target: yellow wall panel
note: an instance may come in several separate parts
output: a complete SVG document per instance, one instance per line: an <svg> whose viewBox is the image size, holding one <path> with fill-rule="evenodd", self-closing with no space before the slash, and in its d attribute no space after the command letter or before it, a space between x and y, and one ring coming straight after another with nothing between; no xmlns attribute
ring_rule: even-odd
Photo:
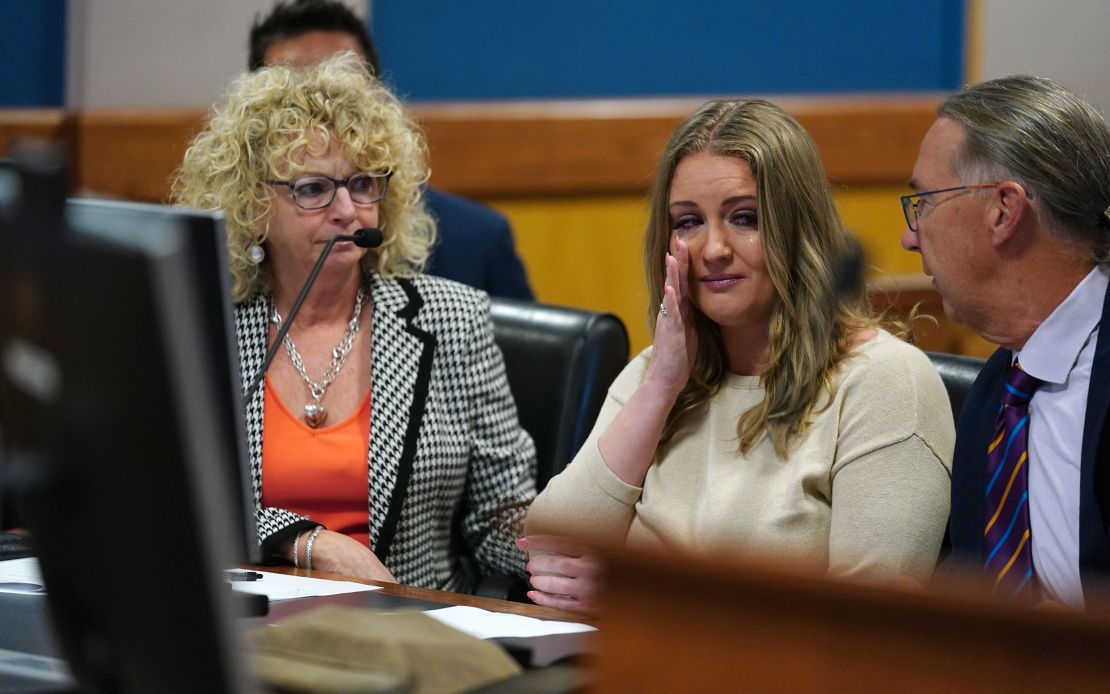
<svg viewBox="0 0 1110 694"><path fill-rule="evenodd" d="M518 251L524 262L534 291L540 302L611 312L619 316L628 328L633 351L638 351L649 344L645 316L646 295L641 264L641 241L646 219L646 200L636 196L593 196L556 199L531 199L491 200L487 202L508 216L513 227Z"/></svg>
<svg viewBox="0 0 1110 694"><path fill-rule="evenodd" d="M904 274L921 272L920 256L904 250L900 244L900 238L905 228L905 223L898 196L910 191L905 186L853 186L835 188L834 197L838 211L845 226L859 238L863 246L869 268L868 279L873 279L885 274Z"/></svg>

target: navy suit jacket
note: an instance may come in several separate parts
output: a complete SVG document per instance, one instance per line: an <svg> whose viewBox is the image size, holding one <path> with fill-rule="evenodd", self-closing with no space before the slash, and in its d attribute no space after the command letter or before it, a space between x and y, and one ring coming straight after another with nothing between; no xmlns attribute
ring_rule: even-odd
<svg viewBox="0 0 1110 694"><path fill-rule="evenodd" d="M534 297L522 263L516 253L509 223L504 216L486 206L428 187L423 192L428 209L436 219L439 233L439 244L434 248L426 270L428 274L450 279L486 291L489 295L533 301Z"/></svg>
<svg viewBox="0 0 1110 694"><path fill-rule="evenodd" d="M1012 351L1000 348L989 358L970 391L959 419L953 464L950 532L953 558L981 565L981 555L985 507L986 453L1001 400L1005 375L1011 363ZM1110 427L1106 421L1110 404L1110 289L1104 301L1089 389L1081 448L1081 468L1079 550L1080 571L1085 590L1095 581L1110 579Z"/></svg>

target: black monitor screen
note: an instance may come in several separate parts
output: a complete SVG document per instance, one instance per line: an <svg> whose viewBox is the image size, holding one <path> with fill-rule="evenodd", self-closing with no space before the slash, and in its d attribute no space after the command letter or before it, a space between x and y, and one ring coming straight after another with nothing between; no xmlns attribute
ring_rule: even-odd
<svg viewBox="0 0 1110 694"><path fill-rule="evenodd" d="M191 266L191 281L199 295L203 312L199 333L187 337L189 343L206 352L214 382L210 385L216 396L216 417L220 430L220 443L233 464L228 467L228 483L241 501L242 527L229 534L236 543L242 537L242 544L234 549L243 561L257 563L260 559L253 509L253 502L246 448L240 373L234 338L234 320L222 213L196 210L172 206L91 199L71 198L66 205L66 220L78 234L132 243L138 240L154 242L163 237L183 238Z"/></svg>
<svg viewBox="0 0 1110 694"><path fill-rule="evenodd" d="M240 559L244 533L241 495L232 491L230 470L237 469L236 454L228 444L228 367L211 347L214 327L192 222L169 211L157 225L151 215L105 215L100 222L67 221L63 169L39 162L22 170L15 212L0 219L0 413L7 450L19 464L19 516L33 534L60 643L83 687L93 691L232 692L243 686L230 620L230 593L220 572ZM226 313L217 320L226 335Z"/></svg>

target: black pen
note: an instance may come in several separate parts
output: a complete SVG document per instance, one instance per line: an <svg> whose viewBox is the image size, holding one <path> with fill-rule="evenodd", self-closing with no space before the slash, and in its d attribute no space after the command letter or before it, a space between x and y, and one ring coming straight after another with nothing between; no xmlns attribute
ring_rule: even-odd
<svg viewBox="0 0 1110 694"><path fill-rule="evenodd" d="M253 581L260 580L264 577L262 573L246 570L235 569L225 571L225 575L228 580L233 582L244 581Z"/></svg>

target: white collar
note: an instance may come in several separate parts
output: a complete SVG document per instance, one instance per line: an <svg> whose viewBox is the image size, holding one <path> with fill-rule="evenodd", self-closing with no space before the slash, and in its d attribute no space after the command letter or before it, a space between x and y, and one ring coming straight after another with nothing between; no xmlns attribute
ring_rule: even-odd
<svg viewBox="0 0 1110 694"><path fill-rule="evenodd" d="M1019 357L1024 371L1048 383L1064 384L1080 353L1092 334L1099 326L1103 305L1110 279L1107 269L1097 265L1088 274L1036 329L1022 349L1014 354L1015 359Z"/></svg>

